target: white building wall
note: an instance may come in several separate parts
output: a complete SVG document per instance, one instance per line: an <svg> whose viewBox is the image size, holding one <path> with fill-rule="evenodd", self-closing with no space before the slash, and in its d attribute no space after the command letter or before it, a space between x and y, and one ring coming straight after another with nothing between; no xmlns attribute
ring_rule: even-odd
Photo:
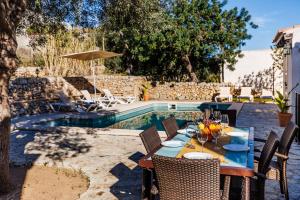
<svg viewBox="0 0 300 200"><path fill-rule="evenodd" d="M289 65L289 70L288 75L289 73L288 90L289 90L294 87L297 83L300 83L300 28L297 28L293 29L292 48L290 64ZM298 86L292 94L291 97L292 101L292 105L295 105L295 92L296 92L300 93L300 86Z"/></svg>
<svg viewBox="0 0 300 200"><path fill-rule="evenodd" d="M226 82L230 82L236 84L238 83L238 79L239 77L243 78L245 76L243 75L251 74L253 71L256 75L257 72L270 68L271 66L272 68L273 60L271 55L272 51L271 49L265 49L263 50L262 50L243 51L244 57L239 59L236 65L235 66L235 70L231 71L227 69L224 70L224 81ZM277 90L282 90L282 79L278 80L276 80L275 86Z"/></svg>

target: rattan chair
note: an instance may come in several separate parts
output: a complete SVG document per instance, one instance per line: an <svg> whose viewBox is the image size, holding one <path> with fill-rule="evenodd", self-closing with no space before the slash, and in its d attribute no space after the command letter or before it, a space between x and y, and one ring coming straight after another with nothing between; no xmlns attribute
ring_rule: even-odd
<svg viewBox="0 0 300 200"><path fill-rule="evenodd" d="M159 135L155 126L153 126L140 133L140 138L141 138L147 153L149 153L156 150L161 144L161 140ZM152 187L153 185L154 184L158 190L158 186L155 170L145 169L143 171L143 179L150 179L148 180L144 180L147 182L149 181L151 191L146 191L151 194L149 194L150 198L151 198L156 195L152 195L151 193L157 193L155 188Z"/></svg>
<svg viewBox="0 0 300 200"><path fill-rule="evenodd" d="M161 145L161 140L159 135L155 126L153 126L140 133L139 135L142 140L142 141L147 152L148 153L155 150L157 148Z"/></svg>
<svg viewBox="0 0 300 200"><path fill-rule="evenodd" d="M267 174L267 178L272 180L276 180L279 181L281 192L281 193L285 195L285 197L287 200L289 199L288 188L287 177L286 173L288 156L291 145L295 138L297 133L299 130L298 126L294 123L290 121L288 125L285 129L281 137L279 144L278 150L275 154L276 157L277 155L277 161L272 161L271 164L269 172ZM266 141L262 139L255 138L255 141L264 142Z"/></svg>
<svg viewBox="0 0 300 200"><path fill-rule="evenodd" d="M256 160L255 165L255 173L256 177L252 179L255 184L255 199L260 200L264 200L265 186L265 181L267 178L267 173L269 172L270 168L270 164L275 153L279 145L279 141L277 135L272 131L271 131L265 144L262 150L260 157Z"/></svg>
<svg viewBox="0 0 300 200"><path fill-rule="evenodd" d="M179 159L173 158L154 155L152 159L157 174L159 186L159 192L160 200L220 200L220 199L224 200L229 198L230 176L225 177L223 192L220 188L220 164L218 159L197 160Z"/></svg>
<svg viewBox="0 0 300 200"><path fill-rule="evenodd" d="M168 137L172 137L176 135L177 134L177 130L179 130L178 124L177 123L175 117L170 117L162 121L162 123Z"/></svg>

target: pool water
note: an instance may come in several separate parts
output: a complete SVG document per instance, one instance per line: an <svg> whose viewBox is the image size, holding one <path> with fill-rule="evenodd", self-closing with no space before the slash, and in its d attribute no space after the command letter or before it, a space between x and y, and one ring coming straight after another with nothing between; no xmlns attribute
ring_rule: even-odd
<svg viewBox="0 0 300 200"><path fill-rule="evenodd" d="M109 128L122 129L145 130L155 124L158 130L164 130L161 122L170 116L174 116L180 128L188 121L195 119L200 118L203 114L204 109L210 108L215 109L226 110L231 104L204 103L200 104L176 104L176 109L170 109L171 105L164 103L157 103L115 114L108 115L97 118L90 119L70 118L65 118L39 123L39 124L53 127L60 126L90 127L95 128L102 128L107 127Z"/></svg>

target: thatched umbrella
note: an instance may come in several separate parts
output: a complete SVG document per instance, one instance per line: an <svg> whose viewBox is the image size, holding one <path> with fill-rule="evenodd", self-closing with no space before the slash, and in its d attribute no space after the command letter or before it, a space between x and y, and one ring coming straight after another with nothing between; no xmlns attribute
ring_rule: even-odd
<svg viewBox="0 0 300 200"><path fill-rule="evenodd" d="M90 61L90 65L93 71L94 87L94 92L96 96L96 81L95 72L95 68L93 60L98 59L103 59L110 58L118 56L120 56L123 54L120 54L103 50L92 50L94 51L89 51L76 53L63 55L62 57L86 61Z"/></svg>

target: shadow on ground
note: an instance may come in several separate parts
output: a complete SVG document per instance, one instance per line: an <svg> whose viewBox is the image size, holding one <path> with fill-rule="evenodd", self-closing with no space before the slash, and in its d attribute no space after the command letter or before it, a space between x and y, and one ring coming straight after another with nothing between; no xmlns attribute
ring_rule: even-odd
<svg viewBox="0 0 300 200"><path fill-rule="evenodd" d="M110 191L116 198L120 200L127 199L141 199L141 183L142 179L141 174L142 174L142 170L138 165L136 166L132 169L127 166L123 163L119 163L113 167L110 171L111 174L115 176L118 180L115 184L110 187ZM128 157L128 158L138 164L138 160L144 156L141 152L137 152Z"/></svg>

